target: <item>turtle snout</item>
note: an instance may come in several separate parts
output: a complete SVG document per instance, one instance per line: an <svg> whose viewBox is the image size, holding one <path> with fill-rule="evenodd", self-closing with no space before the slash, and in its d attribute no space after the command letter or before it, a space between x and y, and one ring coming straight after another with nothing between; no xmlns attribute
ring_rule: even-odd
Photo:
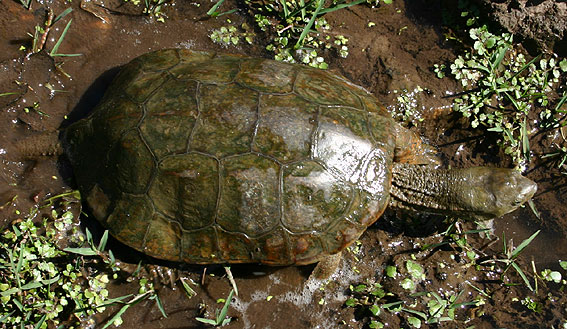
<svg viewBox="0 0 567 329"><path fill-rule="evenodd" d="M517 197L515 201L516 205L519 206L524 203L531 199L536 192L537 190L537 184L531 180L525 177L521 176L520 176L517 183L519 192Z"/></svg>

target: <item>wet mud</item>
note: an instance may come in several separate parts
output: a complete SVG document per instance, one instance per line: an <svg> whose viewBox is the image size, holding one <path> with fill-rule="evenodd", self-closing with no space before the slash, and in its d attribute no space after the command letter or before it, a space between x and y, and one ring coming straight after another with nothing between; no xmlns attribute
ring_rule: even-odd
<svg viewBox="0 0 567 329"><path fill-rule="evenodd" d="M119 0L71 2L56 1L34 2L30 11L16 1L0 1L0 93L14 93L0 98L0 226L4 227L42 199L75 188L72 171L64 158L49 156L49 150L39 149L40 158L28 159L22 149L47 132L53 133L89 112L97 103L120 66L148 51L175 47L265 57L271 57L261 36L251 45L223 47L210 41L211 30L227 24L225 16L210 18L205 14L213 3L178 1L164 8L167 18L162 23L140 13L140 8ZM481 278L468 264L463 253L455 259L455 250L441 248L419 252L420 246L439 242L439 227L430 228L425 221L416 232L399 225L401 215L389 211L378 223L367 230L356 250L346 252L339 270L326 283L308 281L313 266L275 268L253 265L240 265L231 267L240 293L232 303L228 315L234 318L227 328L366 328L365 316L344 305L350 295L349 286L381 278L387 265L403 266L413 253L425 268L424 290L441 292L452 289L463 292L464 299L476 293L467 282L491 290L493 297L483 306L484 316L469 308L457 311L459 326L481 328L547 328L559 325L565 317L565 297L555 303L545 298L546 291L553 292L558 286L540 287L544 312L528 312L519 302L529 291L523 286L490 285L496 278L487 273ZM418 85L429 90L416 96L423 121L411 128L438 148L446 165L457 167L484 165L510 167L510 160L500 153L492 138L471 130L449 110L448 92L459 91L457 84L452 79L437 79L432 69L434 63L445 63L455 58L454 44L446 41L441 28L443 7L438 1L394 1L393 5L376 7L357 6L325 15L335 32L349 38L349 56L343 59L331 51L324 53L331 69L371 92L393 111L397 105L395 90L414 90ZM533 259L538 269L549 268L558 270L558 260L567 260L567 202L567 178L540 156L548 152L554 137L544 130L532 134L532 146L535 159L525 174L539 184L534 202L541 215L540 220L526 207L494 221L495 235L518 244L537 230L543 231L526 250L519 261L524 268L530 268ZM189 299L179 284L161 286L159 293L168 316L164 318L154 301L145 301L126 311L122 328L200 328L206 326L194 319L198 316L214 316L218 298L227 298L230 286L222 267L190 267L159 263L177 268L178 275L194 282L197 295ZM33 47L28 32L33 33L35 26L45 22L48 7L57 15L69 7L74 10L53 27L45 41L44 51L28 56L20 47ZM141 256L114 242L111 246L119 259L135 264ZM501 249L502 240L491 244L480 238L470 238L480 255L491 254L489 250ZM70 18L73 22L58 50L59 54L82 54L70 57L47 56ZM391 328L411 327L400 316L388 313L381 319ZM137 283L111 285L111 296L136 292ZM235 25L250 21L244 9L228 16ZM110 318L119 308L111 308L95 318L99 324ZM404 294L397 282L386 280L385 285L392 291ZM222 5L225 10L239 7L239 3L228 1ZM454 321L429 327L455 328Z"/></svg>

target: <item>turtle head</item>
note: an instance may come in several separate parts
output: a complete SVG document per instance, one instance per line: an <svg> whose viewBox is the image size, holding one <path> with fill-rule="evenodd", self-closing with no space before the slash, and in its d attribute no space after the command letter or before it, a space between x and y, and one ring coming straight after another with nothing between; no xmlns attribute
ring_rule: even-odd
<svg viewBox="0 0 567 329"><path fill-rule="evenodd" d="M482 217L491 218L498 217L513 211L532 198L537 189L536 183L529 179L521 175L518 171L511 169L483 167L475 167L461 170L468 172L462 177L464 178L461 202L467 204L472 214Z"/></svg>

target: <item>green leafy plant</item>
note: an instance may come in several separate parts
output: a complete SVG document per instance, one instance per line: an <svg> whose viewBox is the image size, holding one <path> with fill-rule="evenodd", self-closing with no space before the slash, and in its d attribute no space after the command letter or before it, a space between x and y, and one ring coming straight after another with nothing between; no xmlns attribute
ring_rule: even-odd
<svg viewBox="0 0 567 329"><path fill-rule="evenodd" d="M243 23L240 29L232 25L223 26L218 29L214 29L211 34L210 37L213 42L221 44L225 46L234 45L238 45L241 39L244 39L248 44L252 44L254 39L254 34L249 26L245 23Z"/></svg>
<svg viewBox="0 0 567 329"><path fill-rule="evenodd" d="M151 283L146 279L139 280L140 288L138 294L131 294L110 299L106 286L119 270L111 251L104 251L108 237L108 232L104 233L99 242L95 243L89 230L83 235L79 228L78 220L70 209L80 201L80 194L76 191L70 191L47 199L42 207L33 208L25 218L16 222L0 236L0 325L12 328L58 328L94 325L93 315L104 311L109 305L124 305L102 328L122 323L121 315L131 306L145 299L155 300L163 315L166 316L163 306ZM52 208L50 216L43 217L38 224L32 220L40 215L39 210ZM61 248L61 241L78 247ZM55 209L65 209L61 211Z"/></svg>
<svg viewBox="0 0 567 329"><path fill-rule="evenodd" d="M487 131L496 132L499 136L498 143L513 159L516 164L524 165L530 161L529 130L528 114L536 108L544 108L539 113L543 123L553 121L553 113L549 108L549 95L557 84L562 73L567 71L567 60L558 61L553 58L536 57L528 61L525 55L514 47L512 35L505 33L498 35L490 33L485 25L481 27L470 29L469 35L473 43L473 48L462 56L458 56L450 66L450 72L461 84L466 91L453 99L453 110L459 112L470 120L471 127L476 128L484 127ZM434 68L438 76L442 77L444 66L439 65Z"/></svg>
<svg viewBox="0 0 567 329"><path fill-rule="evenodd" d="M167 3L173 0L143 0L144 7L142 12L147 15L156 18L156 21L164 22L166 17L164 11L163 13L163 8ZM129 2L136 6L142 5L142 0L124 0L124 2Z"/></svg>
<svg viewBox="0 0 567 329"><path fill-rule="evenodd" d="M522 241L517 247L513 247L512 243L507 244L505 239L503 238L504 243L503 246L503 253L506 257L492 260L488 260L483 262L484 264L489 263L502 263L506 265L501 275L501 279L504 281L504 276L509 269L512 268L518 273L526 285L531 291L535 290L531 284L528 278L524 272L517 263L516 260L523 250L536 238L540 231L538 230L529 237Z"/></svg>
<svg viewBox="0 0 567 329"><path fill-rule="evenodd" d="M197 321L215 326L223 326L229 323L232 319L227 316L228 309L232 300L234 294L234 290L231 290L226 300L224 300L224 305L220 311L216 310L214 319L205 318L199 317L196 318Z"/></svg>
<svg viewBox="0 0 567 329"><path fill-rule="evenodd" d="M80 259L58 248L55 237L60 233L60 229L72 224L74 217L71 211L65 211L60 214L53 210L51 219L44 218L39 225L32 222L38 211L35 207L26 218L13 225L0 236L0 267L3 281L0 285L0 313L4 315L1 322L5 325L16 327L33 324L34 328L45 328L62 324L62 315L67 314L77 314L76 319L86 319L82 314L89 316L104 309L103 304L107 303L108 292L105 287L109 278L103 273L94 274L86 281L81 270L82 263Z"/></svg>
<svg viewBox="0 0 567 329"><path fill-rule="evenodd" d="M72 8L68 8L56 17L54 18L54 14L50 9L48 12L47 18L43 26L36 25L34 30L34 34L28 33L29 36L33 38L32 41L32 47L29 52L36 53L44 49L45 44L50 31L53 26L60 20L72 12ZM58 52L60 46L69 30L72 20L70 19L63 30L57 41L53 47L48 53L51 57L64 56L81 56L81 54L62 54Z"/></svg>
<svg viewBox="0 0 567 329"><path fill-rule="evenodd" d="M336 1L326 2L322 0L305 1L301 0L275 1L259 1L245 0L244 3L255 20L256 25L260 30L268 33L269 43L265 48L274 53L274 59L290 62L299 62L323 69L329 67L320 53L325 49L335 49L339 56L346 57L348 53L348 38L330 32L331 27L323 16L324 14L366 2L368 0L355 0L350 2L342 1ZM218 16L233 12L233 11L220 12L219 9L224 0L219 0L207 13L212 16ZM237 39L233 36L225 39L225 43L233 42ZM218 40L218 33L210 36ZM226 26L225 35L230 32ZM392 1L380 1L387 4ZM233 34L238 32L233 30Z"/></svg>

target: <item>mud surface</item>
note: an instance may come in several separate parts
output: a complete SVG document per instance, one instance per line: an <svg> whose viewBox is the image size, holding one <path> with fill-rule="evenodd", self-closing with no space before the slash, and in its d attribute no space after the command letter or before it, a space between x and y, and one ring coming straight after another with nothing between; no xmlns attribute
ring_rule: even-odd
<svg viewBox="0 0 567 329"><path fill-rule="evenodd" d="M39 160L26 160L20 148L34 148L34 141L45 132L55 132L68 121L86 115L96 104L119 67L139 55L152 50L175 47L269 57L262 37L258 34L254 45L221 47L208 39L212 29L225 25L227 16L211 19L205 14L213 3L178 1L163 10L168 16L163 23L140 14L140 8L118 0L71 2L55 1L33 2L31 10L25 10L18 1L0 1L0 93L14 92L0 98L0 218L2 226L21 216L16 210L23 212L44 198L75 187L72 173L65 160L47 156ZM364 234L357 250L346 252L339 271L324 283L307 281L313 266L281 268L241 265L232 268L240 294L231 305L229 315L234 318L228 328L362 328L368 326L368 315L343 305L351 295L349 285L380 280L387 265L397 265L402 272L407 261L413 255L425 269L425 280L419 284L418 291L462 292L460 302L469 301L480 294L472 286L491 292L484 305L459 309L456 313L458 321L428 327L523 328L557 328L566 317L565 298L555 285L540 285L537 295L529 292L517 275L510 275L518 285L505 286L496 282L499 276L489 271L476 271L466 259L465 251L442 247L422 252L419 246L440 243L439 228L421 223L418 230L399 225L401 214L389 213ZM324 53L331 68L373 93L393 110L397 107L395 90L414 90L418 85L429 90L415 97L424 120L414 129L444 154L446 164L457 167L478 165L509 166L509 160L500 154L490 137L466 129L462 122L449 111L447 93L460 90L452 79L437 79L432 70L433 64L447 62L455 57L452 45L446 42L441 31L443 7L438 1L395 0L393 5L374 8L358 6L325 15L335 32L349 38L349 57L341 58L332 52ZM545 131L534 131L531 142L536 160L525 174L540 185L534 201L542 217L538 220L527 206L494 222L496 234L519 243L538 229L543 231L526 250L518 263L530 273L532 259L538 269L549 268L559 270L557 259L567 260L567 203L564 196L567 192L567 179L548 163L536 159L549 151L549 144L562 138ZM128 310L122 328L199 328L205 326L194 319L198 316L212 317L221 306L216 300L227 296L231 288L222 268L208 267L203 279L204 267L183 268L179 275L202 285L194 286L197 295L189 300L178 284L173 288L164 285L159 292L169 317L163 318L154 301L145 301ZM43 48L52 50L67 21L74 20L58 51L62 54L82 54L75 57L51 57L44 51L26 57L20 46L32 47L29 33L46 20L46 8L51 8L56 16L69 6L73 12L52 28ZM488 257L502 248L502 240L493 244L473 235L469 241L479 256ZM383 312L381 319L390 328L408 327L407 315ZM135 264L140 256L119 245L112 245L119 259ZM137 284L120 284L111 286L111 295L116 296L137 291ZM541 312L529 311L520 301L529 295L544 306ZM392 278L380 282L397 295L407 295ZM241 9L229 16L236 26L251 19ZM101 324L118 309L111 309L96 319ZM225 10L239 7L237 3L228 0L221 7ZM465 223L463 230L476 228ZM51 153L41 148L38 153Z"/></svg>
<svg viewBox="0 0 567 329"><path fill-rule="evenodd" d="M500 1L478 0L477 2L488 9L489 16L496 22L512 33L523 38L534 46L537 46L551 50L563 56L567 53L567 3L559 0L540 0L536 1L524 0L512 0Z"/></svg>

